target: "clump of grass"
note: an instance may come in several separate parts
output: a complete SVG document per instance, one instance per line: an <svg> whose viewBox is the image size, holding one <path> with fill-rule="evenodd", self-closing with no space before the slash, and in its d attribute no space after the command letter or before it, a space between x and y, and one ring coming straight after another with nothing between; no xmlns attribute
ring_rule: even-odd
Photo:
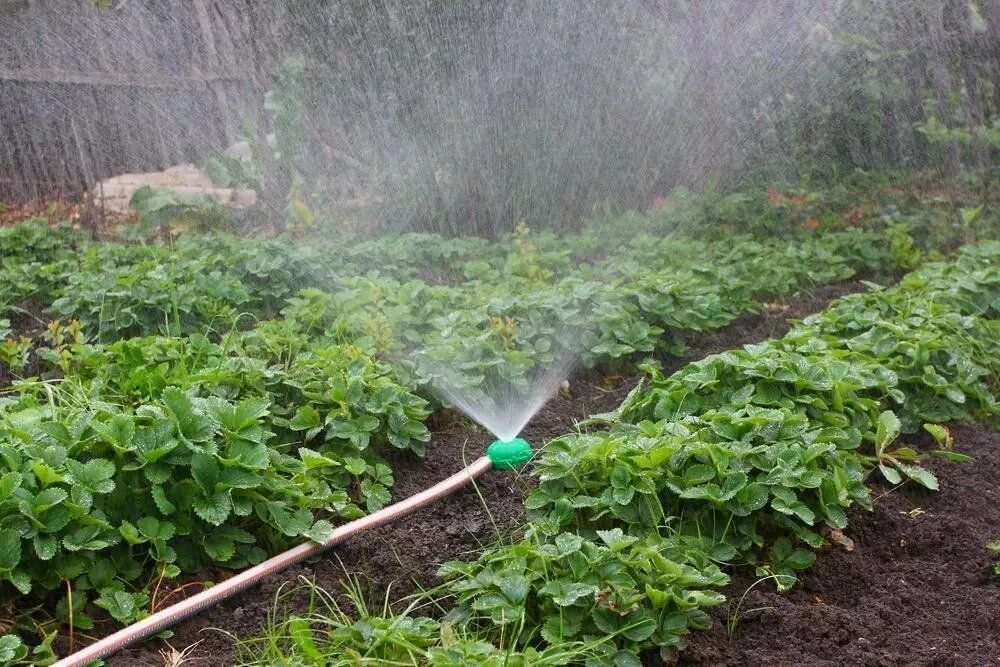
<svg viewBox="0 0 1000 667"><path fill-rule="evenodd" d="M234 638L238 665L280 664L284 665L311 664L332 666L438 665L444 666L476 665L489 666L530 664L539 666L581 663L594 655L594 645L574 642L540 651L528 650L530 656L514 647L512 642L501 641L501 647L477 639L467 629L431 617L442 610L444 593L437 589L424 590L392 603L391 590L387 590L382 598L373 601L361 579L348 574L341 582L339 595L327 590L304 578L298 587L279 592L263 633L250 639ZM304 612L289 615L283 608L288 598L307 595Z"/></svg>

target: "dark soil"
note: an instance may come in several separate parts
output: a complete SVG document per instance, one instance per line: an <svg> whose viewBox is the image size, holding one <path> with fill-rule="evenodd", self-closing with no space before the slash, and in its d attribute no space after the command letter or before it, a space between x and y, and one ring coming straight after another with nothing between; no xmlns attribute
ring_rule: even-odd
<svg viewBox="0 0 1000 667"><path fill-rule="evenodd" d="M845 533L854 541L854 549L828 548L792 591L782 596L764 582L753 589L742 602L741 610L768 609L743 615L730 641L726 623L744 592L755 582L752 572L737 572L727 593L734 607L718 609L712 630L693 637L679 664L686 665L740 666L761 665L982 666L1000 664L1000 577L992 576L992 559L985 543L1000 536L1000 433L983 426L957 426L952 429L957 449L976 457L969 464L940 463L933 466L940 482L940 492L931 492L911 483L895 490L875 485L875 511L855 510Z"/></svg>
<svg viewBox="0 0 1000 667"><path fill-rule="evenodd" d="M187 665L225 665L234 663L233 641L225 633L246 637L258 633L275 607L276 594L293 588L304 577L336 593L348 573L359 578L372 600L380 600L388 588L393 599L439 582L435 572L442 562L471 556L478 548L515 533L523 518L523 498L531 480L516 473L492 473L480 478L478 490L465 489L392 525L368 532L328 553L314 562L297 566L266 580L263 584L176 626L170 644L180 650L197 643L188 654ZM822 309L834 297L865 289L857 282L817 288L812 294L788 304L770 304L762 313L743 316L727 328L697 337L683 358L664 363L667 370L712 353L785 334L788 321ZM583 373L571 379L571 396L554 396L523 433L528 440L539 444L573 429L576 420L615 408L639 378L632 372L617 376ZM425 460L398 454L392 462L396 476L395 499L407 497L446 477L480 455L491 436L457 421L436 428ZM163 664L163 642L149 641L119 653L106 663L119 666ZM708 641L691 649L690 658L703 664L716 663L708 648L716 646L719 661L728 659L723 650L730 647L716 629ZM282 598L281 609L303 609L304 595ZM982 551L983 539L964 542L955 548ZM831 575L852 582L857 574L837 571ZM981 500L981 494L974 485L966 491ZM881 645L873 631L868 638L875 647ZM868 528L875 542L881 528ZM805 633L807 624L799 624L794 631ZM730 664L744 664L743 659L735 656ZM857 517L861 525L872 516ZM955 483L945 476L943 486ZM978 466L964 466L964 470L974 471ZM749 627L756 619L750 619L742 627ZM936 497L924 501L927 508ZM931 549L926 556L937 557ZM812 630L823 633L821 625Z"/></svg>

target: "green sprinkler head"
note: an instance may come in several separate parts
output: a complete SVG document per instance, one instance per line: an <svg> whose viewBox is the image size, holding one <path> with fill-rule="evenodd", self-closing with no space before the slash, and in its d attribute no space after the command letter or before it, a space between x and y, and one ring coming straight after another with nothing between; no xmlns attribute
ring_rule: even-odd
<svg viewBox="0 0 1000 667"><path fill-rule="evenodd" d="M528 462L533 457L533 452L529 443L520 437L507 441L495 440L488 448L486 453L493 465L493 469L502 470L514 469Z"/></svg>

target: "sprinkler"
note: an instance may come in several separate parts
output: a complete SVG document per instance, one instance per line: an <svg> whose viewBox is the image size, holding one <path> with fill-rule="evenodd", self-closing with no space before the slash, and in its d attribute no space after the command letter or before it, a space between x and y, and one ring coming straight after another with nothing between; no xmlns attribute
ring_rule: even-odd
<svg viewBox="0 0 1000 667"><path fill-rule="evenodd" d="M277 555L185 600L157 612L98 641L55 663L55 667L80 667L109 656L135 642L158 633L180 621L220 602L225 599L294 564L316 555L364 530L387 524L456 491L491 469L500 470L512 470L528 462L533 454L530 443L517 437L507 440L497 439L487 449L487 453L465 468L442 481L412 496L376 512L336 528L323 543L307 542Z"/></svg>
<svg viewBox="0 0 1000 667"><path fill-rule="evenodd" d="M514 438L508 441L496 440L487 448L486 454L492 463L495 470L509 470L517 468L526 463L532 458L533 452L529 443L521 438Z"/></svg>

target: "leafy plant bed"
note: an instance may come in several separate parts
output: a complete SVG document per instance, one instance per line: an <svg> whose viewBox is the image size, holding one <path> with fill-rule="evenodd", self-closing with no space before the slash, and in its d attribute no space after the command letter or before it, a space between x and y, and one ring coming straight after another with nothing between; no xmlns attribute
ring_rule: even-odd
<svg viewBox="0 0 1000 667"><path fill-rule="evenodd" d="M491 474L480 479L479 492L491 511L487 514L476 491L463 491L409 517L398 524L372 531L334 550L314 563L294 568L260 586L178 625L169 644L179 649L198 643L189 655L194 660L204 659L216 664L230 664L234 658L232 641L218 629L241 637L259 632L274 608L275 596L296 586L302 576L333 592L340 590L346 573L357 575L376 600L388 593L394 599L415 591L415 581L424 586L438 584L437 567L446 560L469 557L477 549L511 533L524 521L524 497L534 479L526 476ZM769 307L760 313L741 316L737 321L692 343L684 357L673 360L667 370L715 352L785 334L789 320L823 309L829 300L864 288L859 282L847 282L818 288L802 298ZM451 474L463 460L478 457L492 437L483 432L459 426L434 432L424 461L404 454L391 461L396 476L393 498L404 498ZM544 442L570 430L576 421L616 407L639 378L635 374L613 379L611 388L597 374L589 373L571 380L572 397L556 396L530 423L525 437L534 442ZM108 666L160 664L163 642L151 641L126 650L108 660ZM308 600L301 594L281 602L292 612L303 610Z"/></svg>
<svg viewBox="0 0 1000 667"><path fill-rule="evenodd" d="M847 298L800 324L783 338L712 356L669 375L653 372L649 383L629 395L617 411L591 421L599 427L550 441L532 472L541 482L525 501L530 515L524 540L492 545L470 560L451 562L440 569L452 609L442 621L414 616L343 618L315 634L325 653L316 650L308 619L269 628L270 643L248 645L248 660L268 659L252 651L256 645L277 659L289 652L334 658L353 648L390 660L413 660L405 642L416 639L418 654L440 666L477 655L476 664L494 665L513 649L519 665L543 654L550 665L558 653L599 657L593 664L638 665L634 654L656 645L671 662L684 646L684 635L711 625L706 611L727 601L718 591L730 582L719 565L749 563L757 575L786 591L815 559L814 551L832 543L846 544L847 509L872 506L871 472L896 485L905 477L934 490L939 483L910 446L922 423L942 457L959 461L945 427L926 422L996 417L997 244L965 249L954 262L928 265L895 288ZM396 637L392 643L366 644L365 628L391 626Z"/></svg>
<svg viewBox="0 0 1000 667"><path fill-rule="evenodd" d="M737 571L725 592L733 607L723 606L712 611L716 621L707 633L693 635L680 660L681 664L722 666L806 664L811 665L993 665L1000 654L1000 584L992 574L992 559L985 544L1000 532L1000 492L995 485L1000 472L1000 433L985 426L952 426L950 430L962 449L975 455L973 464L934 464L941 491L932 494L911 482L897 489L881 484L873 485L874 512L853 511L846 534L853 540L853 550L832 546L822 551L814 567L801 577L801 583L787 594L776 594L773 586L757 585L743 600L732 640L728 629L740 597L756 580L751 570Z"/></svg>

